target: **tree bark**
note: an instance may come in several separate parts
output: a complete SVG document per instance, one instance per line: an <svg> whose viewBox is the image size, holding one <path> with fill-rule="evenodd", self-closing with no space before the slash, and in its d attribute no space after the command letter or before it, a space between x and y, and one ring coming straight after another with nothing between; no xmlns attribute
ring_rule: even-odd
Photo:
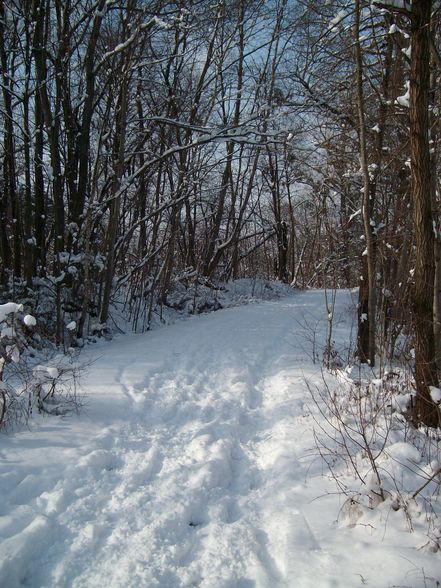
<svg viewBox="0 0 441 588"><path fill-rule="evenodd" d="M4 25L6 16L4 9L4 3L0 0L0 59L2 74L2 91L4 107L4 146L3 171L5 202L9 204L10 213L12 217L13 260L12 267L15 278L20 278L22 271L22 240L21 214L18 189L17 189L14 130L14 121L13 98L12 88L13 82L13 66L9 63L8 56L9 49L6 45L5 32ZM7 217L9 211L5 206Z"/></svg>
<svg viewBox="0 0 441 588"><path fill-rule="evenodd" d="M416 398L414 410L414 419L416 423L434 427L439 424L437 407L431 399L430 386L438 386L433 321L434 280L435 274L434 251L434 233L431 192L431 165L429 143L429 127L430 55L430 28L432 0L414 0L412 4L411 27L410 117L411 175L411 195L413 202L416 253L415 260L413 313L415 336L415 364Z"/></svg>
<svg viewBox="0 0 441 588"><path fill-rule="evenodd" d="M357 352L359 359L373 367L375 363L375 323L376 319L375 282L375 256L374 239L372 223L373 203L373 193L371 189L371 183L368 166L366 129L363 84L363 64L360 37L360 25L361 5L360 0L356 0L355 13L355 50L358 124L360 161L363 179L362 213L365 242L365 250L362 255L367 259L362 261L363 267L363 282L360 286L358 321L358 348Z"/></svg>
<svg viewBox="0 0 441 588"><path fill-rule="evenodd" d="M119 223L120 209L120 197L118 194L124 170L124 160L126 129L127 101L128 71L129 67L128 62L125 66L121 81L120 91L118 99L117 118L117 125L114 142L114 176L112 184L112 192L113 196L110 207L110 215L107 236L107 261L104 286L103 299L101 308L100 319L101 323L106 323L108 319L113 282L115 271L115 246Z"/></svg>

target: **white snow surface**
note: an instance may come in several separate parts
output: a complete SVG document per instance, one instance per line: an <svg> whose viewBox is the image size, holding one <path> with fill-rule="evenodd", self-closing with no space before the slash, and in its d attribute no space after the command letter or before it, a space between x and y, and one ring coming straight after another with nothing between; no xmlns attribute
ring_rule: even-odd
<svg viewBox="0 0 441 588"><path fill-rule="evenodd" d="M9 315L23 310L23 305L14 303L15 302L7 302L9 303L1 304L0 307L0 322L1 322L5 321L8 316Z"/></svg>
<svg viewBox="0 0 441 588"><path fill-rule="evenodd" d="M37 322L34 316L28 314L24 316L23 321L26 326L31 327L36 326Z"/></svg>
<svg viewBox="0 0 441 588"><path fill-rule="evenodd" d="M314 444L313 427L318 414L311 405L305 379L313 385L322 383L320 364L312 364L308 325L315 325L318 347L325 334L326 316L323 292L311 291L276 300L198 316L144 335L125 335L86 351L84 355L95 360L82 384L88 403L78 417L36 417L28 429L0 436L0 587L121 588L163 587L238 588L290 587L297 588L373 586L429 586L441 568L438 556L415 549L415 535L405 531L404 515L384 508L383 521L347 527L336 524L344 497L336 494ZM349 293L338 295L335 329L336 344L347 345L354 310L348 311Z"/></svg>
<svg viewBox="0 0 441 588"><path fill-rule="evenodd" d="M431 386L430 388L430 392L432 400L437 403L441 403L441 389L436 387Z"/></svg>

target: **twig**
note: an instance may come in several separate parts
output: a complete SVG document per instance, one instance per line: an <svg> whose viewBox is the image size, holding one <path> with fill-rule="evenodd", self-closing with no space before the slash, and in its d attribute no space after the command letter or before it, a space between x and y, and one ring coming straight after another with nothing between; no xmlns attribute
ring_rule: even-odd
<svg viewBox="0 0 441 588"><path fill-rule="evenodd" d="M416 490L412 496L413 499L433 480L436 476L441 474L441 467L439 467L432 475L430 478L428 478L426 482L417 490Z"/></svg>

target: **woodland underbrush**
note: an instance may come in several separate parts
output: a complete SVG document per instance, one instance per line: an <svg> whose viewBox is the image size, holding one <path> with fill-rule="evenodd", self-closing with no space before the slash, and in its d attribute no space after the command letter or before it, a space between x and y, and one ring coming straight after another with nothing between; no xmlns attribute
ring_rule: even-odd
<svg viewBox="0 0 441 588"><path fill-rule="evenodd" d="M141 293L129 285L123 283L116 286L111 301L108 319L102 323L100 316L100 298L90 297L86 313L83 306L83 294L80 288L74 289L69 282L58 282L50 277L35 279L31 288L22 280L15 280L8 289L0 292L0 305L11 300L20 301L24 308L36 318L38 327L24 333L29 345L35 348L57 347L67 353L71 347L79 347L102 338L110 339L115 333L134 332L144 332L189 316L209 312L256 301L269 300L293 293L293 288L284 283L259 276L238 279L225 282L207 279L190 269L177 274L171 281L170 288L165 293L153 283Z"/></svg>
<svg viewBox="0 0 441 588"><path fill-rule="evenodd" d="M315 444L320 457L326 465L328 473L342 497L342 504L338 517L338 525L354 527L359 526L377 534L380 540L386 532L401 532L405 530L415 534L415 548L432 551L441 557L441 429L423 427L415 428L411 420L412 408L415 396L413 376L409 367L397 366L383 372L380 378L374 370L359 364L346 367L335 367L323 373L322 383L316 386L308 385L313 403Z"/></svg>
<svg viewBox="0 0 441 588"><path fill-rule="evenodd" d="M10 430L16 426L26 425L35 413L62 416L79 411L83 404L83 398L78 389L79 376L88 368L85 362L80 362L78 350L70 347L63 350L54 344L43 328L39 327L39 321L34 315L26 312L24 304L8 303L0 305L0 430Z"/></svg>
<svg viewBox="0 0 441 588"><path fill-rule="evenodd" d="M413 420L416 391L411 341L402 329L395 342L393 357L377 357L376 367L361 363L355 357L353 339L354 327L348 318L355 315L354 302L339 315L335 292L325 290L326 330L322 333L320 326L305 318L300 326L314 363L322 363L322 377L318 383L307 382L312 402L311 408L314 420L314 433L316 450L335 489L341 496L341 506L337 521L340 526L364 529L371 534L376 534L380 542L387 534L411 532L413 548L431 551L441 558L441 427L416 427ZM441 409L441 390L432 389L432 397ZM379 345L379 350L388 347Z"/></svg>
<svg viewBox="0 0 441 588"><path fill-rule="evenodd" d="M168 324L188 316L211 312L244 304L267 300L271 300L291 294L294 289L279 281L272 281L259 276L238 279L227 282L220 282L209 280L200 276L194 271L180 273L174 280L172 287L165 297L161 298L160 293L147 301L134 296L129 292L121 291L119 299L114 305L115 311L113 315L115 324L122 325L121 329L128 329L139 332L156 328L164 324Z"/></svg>

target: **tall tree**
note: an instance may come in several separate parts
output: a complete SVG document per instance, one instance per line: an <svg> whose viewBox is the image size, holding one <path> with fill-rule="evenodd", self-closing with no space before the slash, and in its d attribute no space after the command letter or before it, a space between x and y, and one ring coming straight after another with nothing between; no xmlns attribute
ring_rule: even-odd
<svg viewBox="0 0 441 588"><path fill-rule="evenodd" d="M431 162L429 138L430 53L431 35L432 0L413 0L411 11L411 60L410 83L410 137L411 159L411 194L413 206L415 238L415 261L413 311L415 338L415 380L416 386L415 421L432 427L439 426L439 416L437 407L431 398L430 386L438 386L438 382L433 324L434 281L435 273L434 246L434 219L432 207L432 197Z"/></svg>
<svg viewBox="0 0 441 588"><path fill-rule="evenodd" d="M358 332L358 356L362 362L367 362L372 368L375 363L376 344L375 340L376 310L375 257L375 248L373 226L374 193L369 171L367 147L367 131L366 126L363 69L363 61L360 34L361 36L361 0L356 0L355 5L354 34L354 40L356 71L357 105L360 165L363 179L361 214L363 221L365 249L362 256L362 263L363 269L360 289L358 315L359 319Z"/></svg>

